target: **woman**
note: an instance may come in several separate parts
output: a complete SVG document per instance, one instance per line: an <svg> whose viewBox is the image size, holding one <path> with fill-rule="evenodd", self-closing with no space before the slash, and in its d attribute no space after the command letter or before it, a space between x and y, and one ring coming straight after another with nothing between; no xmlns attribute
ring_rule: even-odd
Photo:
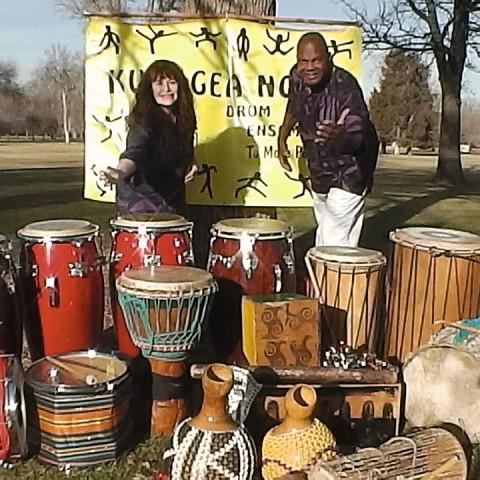
<svg viewBox="0 0 480 480"><path fill-rule="evenodd" d="M185 184L192 180L198 168L193 164L193 142L196 125L196 118L193 103L193 96L186 77L178 65L168 60L157 60L150 65L141 78L136 95L135 102L128 121L129 127L126 149L121 155L117 168L108 168L104 175L105 181L117 184L117 206L120 214L135 213L156 213L164 211L184 213L185 205Z"/></svg>

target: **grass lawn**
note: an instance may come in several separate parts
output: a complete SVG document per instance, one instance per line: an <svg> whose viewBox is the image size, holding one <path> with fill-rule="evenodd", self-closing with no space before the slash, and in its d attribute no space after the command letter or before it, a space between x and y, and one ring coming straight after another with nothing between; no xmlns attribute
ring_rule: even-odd
<svg viewBox="0 0 480 480"><path fill-rule="evenodd" d="M408 225L423 225L464 230L480 234L480 156L467 155L463 158L468 184L458 187L441 187L431 182L435 168L436 159L432 156L405 156L397 157L389 155L380 159L374 191L368 198L365 224L361 244L367 247L387 251L389 246L388 233L393 229ZM109 234L109 219L115 215L114 205L90 201L82 199L83 179L83 146L79 144L65 145L57 143L26 142L22 143L0 142L0 232L14 238L17 229L33 221L56 218L85 218L100 225L107 241ZM119 463L87 470L77 470L67 476L56 469L46 468L34 460L30 460L9 470L0 470L0 478L45 479L75 478L92 479L151 479L153 473L161 462L161 454L165 443L163 439L154 439L139 447ZM280 209L279 216L293 226L300 237L314 228L313 212L309 209ZM312 234L302 236L306 247L311 246Z"/></svg>

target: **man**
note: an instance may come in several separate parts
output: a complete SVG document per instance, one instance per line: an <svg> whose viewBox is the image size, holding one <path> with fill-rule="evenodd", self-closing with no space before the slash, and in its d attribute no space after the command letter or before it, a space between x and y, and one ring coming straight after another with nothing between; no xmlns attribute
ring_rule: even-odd
<svg viewBox="0 0 480 480"><path fill-rule="evenodd" d="M278 136L278 153L281 166L287 171L292 171L288 158L287 138L296 123L304 146L309 168L313 191L314 210L317 222L316 245L357 246L362 228L366 194L371 190L378 153L378 141L375 129L371 122L361 89L353 76L343 69L333 65L325 40L321 34L312 32L302 35L297 46L297 63L290 72L290 92L284 120Z"/></svg>

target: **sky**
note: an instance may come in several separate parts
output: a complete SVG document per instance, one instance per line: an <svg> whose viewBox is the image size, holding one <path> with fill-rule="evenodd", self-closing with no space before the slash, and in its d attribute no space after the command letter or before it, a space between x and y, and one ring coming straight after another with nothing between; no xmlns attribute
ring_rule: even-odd
<svg viewBox="0 0 480 480"><path fill-rule="evenodd" d="M23 82L30 78L32 72L45 56L45 52L52 44L61 44L71 51L82 51L84 47L83 20L71 18L55 4L54 0L0 0L0 60L7 60L15 62L18 68L20 81ZM297 17L340 20L350 20L344 7L334 0L277 0L277 15L283 17ZM378 83L380 75L381 59L378 55L364 54L363 73L361 82L367 97L371 91ZM480 94L480 75L469 72L467 76L468 91ZM364 3L360 0L352 0L353 3L357 2Z"/></svg>

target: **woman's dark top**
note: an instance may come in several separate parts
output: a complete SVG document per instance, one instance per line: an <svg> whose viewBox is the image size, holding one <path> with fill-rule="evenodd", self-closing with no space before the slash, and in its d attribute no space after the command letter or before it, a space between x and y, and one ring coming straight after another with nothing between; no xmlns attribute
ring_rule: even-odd
<svg viewBox="0 0 480 480"><path fill-rule="evenodd" d="M168 121L164 121L153 129L147 129L141 126L133 126L128 133L125 151L120 155L120 159L126 158L135 162L136 170L126 181L117 187L117 203L120 214L131 213L157 213L167 211L176 211L181 213L185 206L185 191L184 176L193 162L193 146L184 144L176 125Z"/></svg>

